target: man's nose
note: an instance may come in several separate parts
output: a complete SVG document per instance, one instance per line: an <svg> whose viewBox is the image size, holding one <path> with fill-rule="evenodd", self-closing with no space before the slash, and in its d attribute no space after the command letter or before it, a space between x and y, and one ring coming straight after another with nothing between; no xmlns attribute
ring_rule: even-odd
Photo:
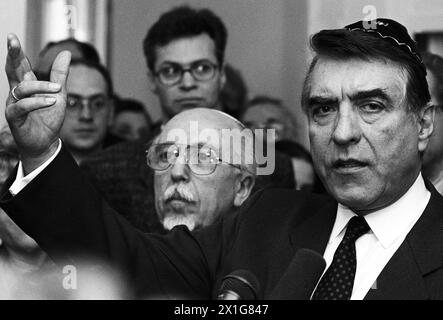
<svg viewBox="0 0 443 320"><path fill-rule="evenodd" d="M83 120L87 120L89 121L93 119L93 113L89 104L87 103L82 103L81 109L80 112L80 119Z"/></svg>
<svg viewBox="0 0 443 320"><path fill-rule="evenodd" d="M197 82L192 75L190 70L185 70L187 71L184 71L182 79L180 83L180 88L184 90L191 90L195 88L197 86Z"/></svg>
<svg viewBox="0 0 443 320"><path fill-rule="evenodd" d="M190 177L190 169L187 163L182 155L181 154L171 166L170 170L171 180L175 182L184 181L188 181Z"/></svg>
<svg viewBox="0 0 443 320"><path fill-rule="evenodd" d="M332 137L334 142L339 145L345 145L358 143L361 138L361 127L360 127L358 111L353 110L352 106L348 105L340 106L335 123L333 132Z"/></svg>

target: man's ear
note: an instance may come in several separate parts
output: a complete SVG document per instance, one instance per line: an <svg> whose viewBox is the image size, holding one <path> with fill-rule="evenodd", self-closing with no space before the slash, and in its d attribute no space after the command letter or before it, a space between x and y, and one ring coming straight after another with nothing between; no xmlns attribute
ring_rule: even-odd
<svg viewBox="0 0 443 320"><path fill-rule="evenodd" d="M148 70L147 74L149 82L149 87L152 92L156 95L158 94L158 91L155 77L151 70Z"/></svg>
<svg viewBox="0 0 443 320"><path fill-rule="evenodd" d="M237 181L236 190L234 201L234 205L235 207L239 207L247 200L251 193L255 183L255 176L248 174L242 173L239 179L239 181Z"/></svg>
<svg viewBox="0 0 443 320"><path fill-rule="evenodd" d="M420 152L424 152L426 148L434 128L433 121L434 123L435 107L433 104L429 103L421 110L418 125L418 147Z"/></svg>

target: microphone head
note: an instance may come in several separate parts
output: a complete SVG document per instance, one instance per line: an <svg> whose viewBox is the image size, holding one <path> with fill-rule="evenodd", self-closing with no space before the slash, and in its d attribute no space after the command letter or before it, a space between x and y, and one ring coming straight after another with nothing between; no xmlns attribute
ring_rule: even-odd
<svg viewBox="0 0 443 320"><path fill-rule="evenodd" d="M282 277L277 284L270 297L270 299L281 300L309 300L326 266L326 263L322 256L313 250L302 248L295 255Z"/></svg>
<svg viewBox="0 0 443 320"><path fill-rule="evenodd" d="M258 279L249 271L245 270L236 270L223 278L221 286L219 291L218 300L254 300L258 299L258 295L260 288Z"/></svg>

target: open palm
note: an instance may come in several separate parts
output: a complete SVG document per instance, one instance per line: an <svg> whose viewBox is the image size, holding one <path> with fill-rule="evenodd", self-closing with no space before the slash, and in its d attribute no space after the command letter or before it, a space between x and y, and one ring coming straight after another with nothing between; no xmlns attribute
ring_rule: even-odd
<svg viewBox="0 0 443 320"><path fill-rule="evenodd" d="M66 91L65 86L70 60L70 53L66 51L61 52L56 58L51 69L50 82L44 81L38 81L22 49L18 38L11 33L8 37L8 54L5 68L11 92L14 88L15 95L19 100L17 101L10 92L8 99L5 114L11 130L20 152L23 162L41 162L49 157L55 150L58 144L58 135L64 119L66 104Z"/></svg>

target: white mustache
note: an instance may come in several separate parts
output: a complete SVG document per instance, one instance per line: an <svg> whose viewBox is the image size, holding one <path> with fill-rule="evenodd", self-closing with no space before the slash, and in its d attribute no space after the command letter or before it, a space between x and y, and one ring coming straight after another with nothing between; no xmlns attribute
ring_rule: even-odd
<svg viewBox="0 0 443 320"><path fill-rule="evenodd" d="M167 201L177 196L177 195L181 198L189 202L193 202L196 200L195 199L192 193L188 188L188 187L182 184L177 184L179 185L172 185L167 188L164 193L164 200Z"/></svg>

